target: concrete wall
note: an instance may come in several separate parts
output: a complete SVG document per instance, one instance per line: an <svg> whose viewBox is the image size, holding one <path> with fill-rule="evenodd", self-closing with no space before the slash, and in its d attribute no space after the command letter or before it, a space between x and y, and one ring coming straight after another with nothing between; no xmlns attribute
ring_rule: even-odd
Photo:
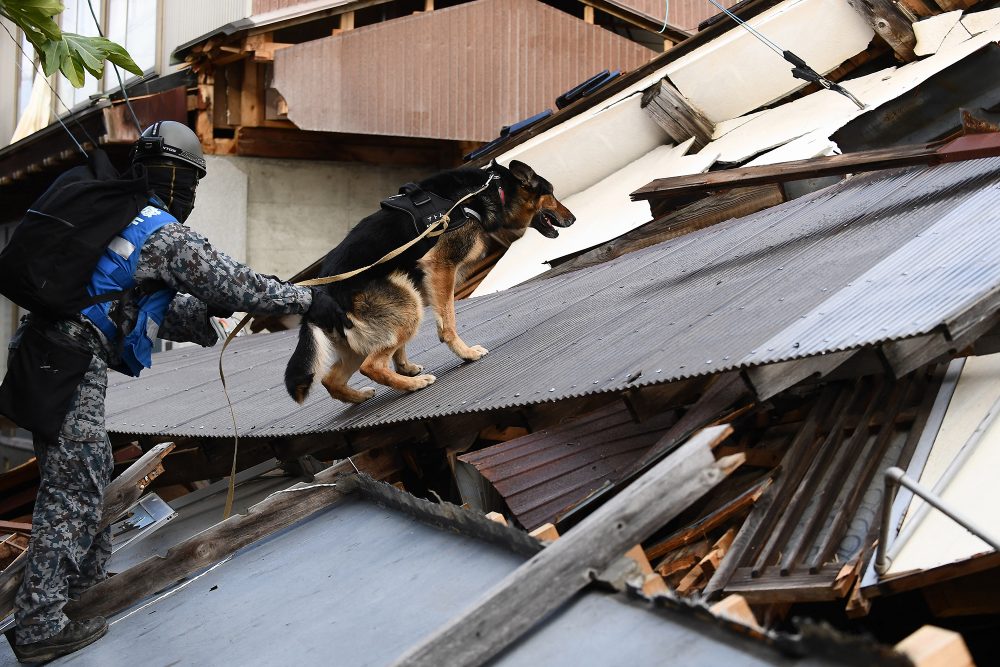
<svg viewBox="0 0 1000 667"><path fill-rule="evenodd" d="M359 220L378 209L380 200L397 192L400 185L427 175L430 169L388 167L341 163L249 158L217 158L234 162L247 176L247 262L261 272L289 278L321 257L340 241Z"/></svg>

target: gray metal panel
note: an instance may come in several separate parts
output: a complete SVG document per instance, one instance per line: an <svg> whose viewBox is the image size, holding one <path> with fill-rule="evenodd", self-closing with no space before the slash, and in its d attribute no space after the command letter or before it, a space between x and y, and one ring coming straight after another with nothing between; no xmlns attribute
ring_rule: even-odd
<svg viewBox="0 0 1000 667"><path fill-rule="evenodd" d="M436 384L407 396L379 385L376 396L358 407L335 403L318 387L301 408L288 397L282 385L284 366L297 338L295 331L237 339L225 359L241 436L266 437L356 429L382 424L537 403L664 382L849 348L872 346L962 322L961 316L991 302L1000 287L1000 225L1000 157L934 167L863 176L744 218L732 220L585 270L523 285L504 292L459 302L457 318L461 335L468 343L485 345L492 353L475 363L462 365L436 338L430 316L409 348L411 357L440 378ZM217 350L179 351L159 355L154 371L140 381L113 377L109 390L107 427L114 432L194 436L231 436L232 427L216 372ZM369 384L356 377L354 386Z"/></svg>
<svg viewBox="0 0 1000 667"><path fill-rule="evenodd" d="M237 553L233 558L145 607L141 605L112 619L109 635L90 647L50 664L128 666L144 661L159 665L385 665L461 612L483 592L518 567L523 559L503 550L454 533L437 530L366 501L349 499L313 518ZM664 656L683 656L684 665L822 665L815 659L791 660L760 643L690 616L674 613L662 615L600 594L586 594L562 609L495 662L502 665L663 664ZM0 666L16 665L5 642L0 647Z"/></svg>

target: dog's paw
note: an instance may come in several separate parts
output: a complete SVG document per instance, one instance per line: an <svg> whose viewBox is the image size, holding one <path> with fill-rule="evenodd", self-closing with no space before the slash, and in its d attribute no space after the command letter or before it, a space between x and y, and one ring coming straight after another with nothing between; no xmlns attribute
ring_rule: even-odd
<svg viewBox="0 0 1000 667"><path fill-rule="evenodd" d="M416 376L422 373L424 369L422 365L410 363L404 366L397 366L397 372L402 375L410 377Z"/></svg>
<svg viewBox="0 0 1000 667"><path fill-rule="evenodd" d="M366 387L359 390L359 394L363 395L362 400L366 400L374 396L377 390L373 387Z"/></svg>
<svg viewBox="0 0 1000 667"><path fill-rule="evenodd" d="M459 356L466 361L475 361L488 354L489 350L482 346L477 345L467 348L469 349Z"/></svg>
<svg viewBox="0 0 1000 667"><path fill-rule="evenodd" d="M422 375L419 375L413 378L414 384L412 391L416 391L432 384L436 381L436 376L429 374Z"/></svg>

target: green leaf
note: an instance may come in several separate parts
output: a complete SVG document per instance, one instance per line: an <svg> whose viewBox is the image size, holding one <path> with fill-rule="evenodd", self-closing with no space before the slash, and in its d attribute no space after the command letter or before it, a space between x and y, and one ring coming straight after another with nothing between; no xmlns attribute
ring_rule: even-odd
<svg viewBox="0 0 1000 667"><path fill-rule="evenodd" d="M38 39L59 39L61 35L60 26L51 18L65 10L62 2L58 0L0 0L0 14L10 19L24 31L34 46L39 47Z"/></svg>
<svg viewBox="0 0 1000 667"><path fill-rule="evenodd" d="M63 33L63 42L67 47L75 67L79 69L84 68L98 79L103 75L104 61L109 60L114 63L137 75L142 75L142 71L129 55L124 48L103 37L90 37L69 33Z"/></svg>

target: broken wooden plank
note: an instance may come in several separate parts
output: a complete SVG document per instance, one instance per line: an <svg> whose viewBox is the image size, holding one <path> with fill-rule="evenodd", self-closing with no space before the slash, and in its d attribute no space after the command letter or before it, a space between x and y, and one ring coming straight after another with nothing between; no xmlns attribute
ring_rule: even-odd
<svg viewBox="0 0 1000 667"><path fill-rule="evenodd" d="M102 530L119 519L141 495L143 491L162 470L162 459L176 446L172 442L157 444L108 485L104 495L104 505L98 530ZM16 558L12 564L0 574L0 620L13 611L14 596L23 578L23 571L27 561L27 551Z"/></svg>
<svg viewBox="0 0 1000 667"><path fill-rule="evenodd" d="M925 625L895 645L895 650L907 656L912 662L915 667L974 667L974 663L970 653L961 635L957 632L930 625Z"/></svg>
<svg viewBox="0 0 1000 667"><path fill-rule="evenodd" d="M621 475L621 479L627 479L668 454L672 449L718 417L724 411L738 401L749 399L750 393L739 372L734 371L717 376L711 385L697 402L685 414L679 421L675 424L637 461L633 464Z"/></svg>
<svg viewBox="0 0 1000 667"><path fill-rule="evenodd" d="M644 92L640 105L647 113L667 134L675 144L680 144L692 137L695 139L692 149L696 152L711 142L714 129L714 124L666 79L663 79Z"/></svg>
<svg viewBox="0 0 1000 667"><path fill-rule="evenodd" d="M751 167L745 167L691 175L657 179L630 194L633 201L670 198L726 188L775 183L825 176L848 174L918 165L930 166L943 163L1000 155L1000 133L964 136L951 141L941 141L924 144L879 149Z"/></svg>
<svg viewBox="0 0 1000 667"><path fill-rule="evenodd" d="M737 594L733 594L710 606L710 610L714 615L726 618L750 627L758 631L763 631L745 598Z"/></svg>
<svg viewBox="0 0 1000 667"><path fill-rule="evenodd" d="M711 448L731 433L729 425L702 430L683 446L581 522L577 527L544 549L485 593L466 613L461 614L395 661L395 665L480 665L501 651L553 610L566 602L589 582L590 573L603 571L625 551L718 484L740 462L732 460L715 461Z"/></svg>
<svg viewBox="0 0 1000 667"><path fill-rule="evenodd" d="M694 591L704 588L725 557L733 542L736 530L731 528L713 544L712 548L688 573L675 588L678 595L687 595Z"/></svg>
<svg viewBox="0 0 1000 667"><path fill-rule="evenodd" d="M666 539L649 548L646 552L649 558L655 559L670 553L679 548L702 539L709 533L737 515L751 507L773 483L773 477L768 477L725 505L687 527L675 533Z"/></svg>
<svg viewBox="0 0 1000 667"><path fill-rule="evenodd" d="M250 508L245 515L237 514L173 547L163 556L156 555L84 592L79 601L72 602L64 609L70 618L88 618L98 615L109 616L232 554L246 546L293 524L339 501L344 495L340 489L330 485L359 470L376 477L385 477L398 471L397 459L380 450L375 454L364 452L334 465L315 476L313 484L301 483L289 488L300 490L274 494Z"/></svg>
<svg viewBox="0 0 1000 667"><path fill-rule="evenodd" d="M551 523L546 523L531 531L529 535L541 541L553 541L559 538L559 533L555 526Z"/></svg>

